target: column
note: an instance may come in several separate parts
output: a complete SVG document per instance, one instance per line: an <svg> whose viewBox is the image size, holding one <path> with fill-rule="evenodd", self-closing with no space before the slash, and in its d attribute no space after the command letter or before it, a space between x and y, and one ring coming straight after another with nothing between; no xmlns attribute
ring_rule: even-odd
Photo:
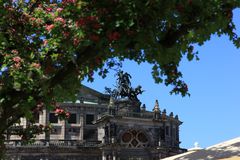
<svg viewBox="0 0 240 160"><path fill-rule="evenodd" d="M65 140L66 138L66 124L65 120L63 120L59 123L63 124L61 126L61 135L60 139Z"/></svg>
<svg viewBox="0 0 240 160"><path fill-rule="evenodd" d="M41 123L45 126L48 124L49 118L48 119L49 114L48 116L49 113L46 109L45 107L42 112L42 116L40 120L41 122L39 123ZM50 136L49 138L49 132L48 134L44 132L43 135L43 136L45 140L49 140Z"/></svg>
<svg viewBox="0 0 240 160"><path fill-rule="evenodd" d="M79 117L80 121L79 120L80 126L79 139L81 142L83 140L84 128L84 116L82 112Z"/></svg>
<svg viewBox="0 0 240 160"><path fill-rule="evenodd" d="M117 158L116 154L117 153L113 151L112 154L113 155L112 158L113 160L117 160L116 156Z"/></svg>
<svg viewBox="0 0 240 160"><path fill-rule="evenodd" d="M105 151L102 151L102 160L107 160Z"/></svg>

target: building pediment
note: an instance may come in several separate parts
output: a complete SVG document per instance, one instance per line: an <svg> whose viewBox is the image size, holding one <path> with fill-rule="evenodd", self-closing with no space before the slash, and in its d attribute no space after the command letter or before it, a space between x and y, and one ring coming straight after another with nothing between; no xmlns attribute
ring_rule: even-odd
<svg viewBox="0 0 240 160"><path fill-rule="evenodd" d="M77 101L75 102L80 103L90 103L88 104L94 103L92 104L96 103L98 104L101 103L105 103L107 104L109 102L110 96L106 94L101 93L95 90L84 85L82 85L77 96Z"/></svg>

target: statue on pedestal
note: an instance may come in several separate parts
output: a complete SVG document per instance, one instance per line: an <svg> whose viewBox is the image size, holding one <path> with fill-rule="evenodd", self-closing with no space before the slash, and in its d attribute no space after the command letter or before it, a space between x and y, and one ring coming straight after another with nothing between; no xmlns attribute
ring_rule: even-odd
<svg viewBox="0 0 240 160"><path fill-rule="evenodd" d="M131 75L126 72L124 73L123 71L119 71L116 75L117 75L117 84L116 89L111 90L111 88L109 88L105 87L106 92L110 94L111 96L112 97L116 99L120 97L121 98L127 98L132 101L139 101L139 99L137 97L138 95L143 93L142 87L140 85L135 88L131 87L131 81L130 83Z"/></svg>

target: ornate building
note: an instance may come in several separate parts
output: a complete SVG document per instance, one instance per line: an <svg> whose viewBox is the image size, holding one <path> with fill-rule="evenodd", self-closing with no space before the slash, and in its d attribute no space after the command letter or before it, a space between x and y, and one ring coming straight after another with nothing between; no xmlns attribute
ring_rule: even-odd
<svg viewBox="0 0 240 160"><path fill-rule="evenodd" d="M172 111L168 116L165 109L161 110L157 100L152 111L147 111L145 105L141 106L140 102L136 100L131 100L128 98L122 98L116 99L112 98L108 95L100 93L83 85L79 94L78 99L75 103L65 102L59 105L71 113L70 119L64 121L57 118L53 112L45 110L37 117L37 123L45 125L51 122L52 128L50 134L45 133L37 136L35 142L31 144L22 144L20 138L16 136L8 136L8 140L6 140L7 154L11 159L32 160L79 160L145 160L160 159L187 151L179 147L179 126L183 123L178 119L178 115L174 116ZM25 127L28 122L22 118L20 126Z"/></svg>

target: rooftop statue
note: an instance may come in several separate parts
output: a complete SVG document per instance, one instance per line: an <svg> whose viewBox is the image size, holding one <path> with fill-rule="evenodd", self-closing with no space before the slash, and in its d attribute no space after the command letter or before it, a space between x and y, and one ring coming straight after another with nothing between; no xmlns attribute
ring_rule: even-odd
<svg viewBox="0 0 240 160"><path fill-rule="evenodd" d="M138 95L143 93L142 87L140 85L135 88L131 87L131 81L130 83L131 76L130 74L126 72L124 73L123 71L119 71L116 75L117 76L116 89L111 90L111 88L109 88L105 87L106 92L110 94L113 98L117 99L118 98L128 98L133 101L139 101L139 99L137 97Z"/></svg>

